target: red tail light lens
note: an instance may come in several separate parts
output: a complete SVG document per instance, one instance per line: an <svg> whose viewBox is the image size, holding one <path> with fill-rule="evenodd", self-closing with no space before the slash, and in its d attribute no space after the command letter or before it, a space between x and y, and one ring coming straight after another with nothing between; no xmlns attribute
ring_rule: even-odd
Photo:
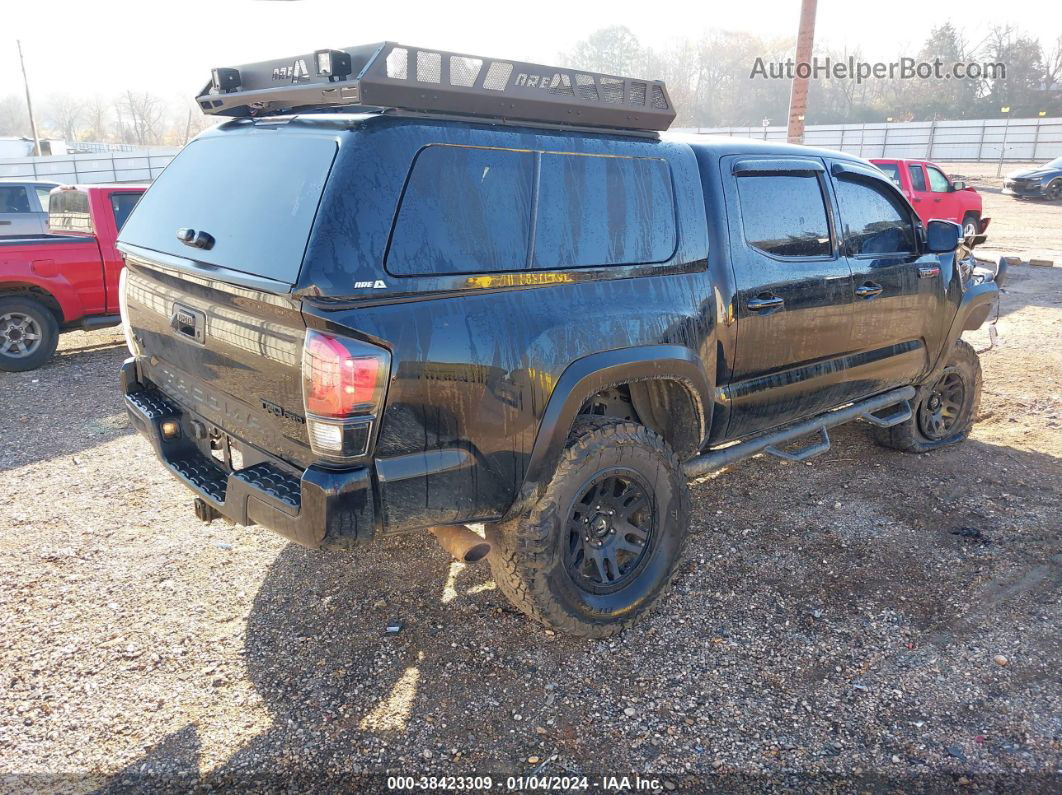
<svg viewBox="0 0 1062 795"><path fill-rule="evenodd" d="M369 344L308 330L305 339L302 368L304 400L307 414L335 418L345 418L353 415L374 413L382 401L391 359L387 351Z"/></svg>

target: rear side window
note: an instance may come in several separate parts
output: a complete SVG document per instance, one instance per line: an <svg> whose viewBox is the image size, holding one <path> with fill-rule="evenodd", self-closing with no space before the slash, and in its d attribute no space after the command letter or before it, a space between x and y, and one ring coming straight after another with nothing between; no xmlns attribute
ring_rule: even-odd
<svg viewBox="0 0 1062 795"><path fill-rule="evenodd" d="M442 145L425 147L415 159L396 219L387 258L387 270L396 275L434 275L655 263L669 260L676 248L676 217L670 170L663 159L530 152Z"/></svg>
<svg viewBox="0 0 1062 795"><path fill-rule="evenodd" d="M117 229L121 231L129 215L138 202L141 196L139 193L116 193L111 195L111 206Z"/></svg>
<svg viewBox="0 0 1062 795"><path fill-rule="evenodd" d="M742 221L747 242L753 247L772 255L782 257L824 257L832 254L828 220L819 180L813 175L738 176L739 197Z"/></svg>
<svg viewBox="0 0 1062 795"><path fill-rule="evenodd" d="M908 166L913 190L922 192L926 191L926 184L924 172L921 165L912 165Z"/></svg>
<svg viewBox="0 0 1062 795"><path fill-rule="evenodd" d="M435 275L524 269L528 260L535 155L527 152L442 146L429 146L419 153L414 163L396 220L386 267L394 275Z"/></svg>
<svg viewBox="0 0 1062 795"><path fill-rule="evenodd" d="M848 179L838 179L836 183L838 199L846 249L849 256L864 254L911 253L916 251L914 228L907 208L889 189L882 185Z"/></svg>
<svg viewBox="0 0 1062 795"><path fill-rule="evenodd" d="M297 280L310 230L337 148L335 139L275 131L258 131L209 137L192 142L171 162L140 200L135 213L130 214L119 238L121 242L291 284ZM216 241L211 249L194 248L181 243L175 235L181 227L209 233Z"/></svg>
<svg viewBox="0 0 1062 795"><path fill-rule="evenodd" d="M876 166L898 187L901 187L901 183L898 165L891 163L880 163Z"/></svg>
<svg viewBox="0 0 1062 795"><path fill-rule="evenodd" d="M533 267L547 269L587 266L656 263L668 260L676 248L675 208L669 168L665 160L652 158L605 157L543 153L541 163Z"/></svg>

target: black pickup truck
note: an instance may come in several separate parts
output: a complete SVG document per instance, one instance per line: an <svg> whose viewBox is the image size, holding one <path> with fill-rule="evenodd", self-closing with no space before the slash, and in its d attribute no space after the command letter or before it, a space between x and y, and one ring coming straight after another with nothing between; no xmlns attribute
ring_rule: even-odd
<svg viewBox="0 0 1062 795"><path fill-rule="evenodd" d="M628 624L657 599L680 559L690 511L686 481L760 452L799 461L829 448L828 428L856 418L868 422L881 443L900 450L924 451L965 440L976 414L981 385L978 357L959 335L984 323L999 292L991 278L973 279L956 259L959 226L942 220L924 224L893 184L874 165L838 152L731 139L672 136L663 132L674 116L664 84L385 44L218 70L197 100L207 112L236 116L189 144L148 191L120 234L128 271L123 306L132 355L121 371L129 414L167 467L195 492L199 517L262 525L308 547L347 548L392 534L429 529L457 556L488 556L500 589L527 614L561 631L603 637ZM486 540L464 526L483 522Z"/></svg>

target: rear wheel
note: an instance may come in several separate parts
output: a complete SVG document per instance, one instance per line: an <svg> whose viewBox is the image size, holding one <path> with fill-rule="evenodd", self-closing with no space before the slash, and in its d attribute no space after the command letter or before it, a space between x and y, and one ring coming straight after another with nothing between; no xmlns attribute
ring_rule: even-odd
<svg viewBox="0 0 1062 795"><path fill-rule="evenodd" d="M688 486L674 451L656 433L636 423L612 418L582 419L573 431L556 472L542 497L525 516L486 528L492 547L490 561L497 586L519 609L548 627L574 635L593 637L610 636L632 622L657 600L673 575L684 544L689 514Z"/></svg>
<svg viewBox="0 0 1062 795"><path fill-rule="evenodd" d="M874 429L876 439L881 445L909 452L923 452L964 441L968 436L980 404L982 377L978 355L968 343L960 339L955 344L944 368L932 381L920 386L913 402L913 413L910 419L896 426Z"/></svg>
<svg viewBox="0 0 1062 795"><path fill-rule="evenodd" d="M19 297L0 298L0 370L11 372L26 371L38 368L51 358L57 346L59 333L58 324L53 314L44 306L34 299Z"/></svg>

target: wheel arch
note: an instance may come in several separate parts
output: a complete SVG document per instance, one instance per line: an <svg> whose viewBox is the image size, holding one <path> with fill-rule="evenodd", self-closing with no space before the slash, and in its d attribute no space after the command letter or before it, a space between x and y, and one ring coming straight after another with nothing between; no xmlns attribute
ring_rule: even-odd
<svg viewBox="0 0 1062 795"><path fill-rule="evenodd" d="M572 426L585 403L603 390L623 385L631 386L632 399L644 424L660 432L662 426L671 429L662 434L676 450L688 452L700 449L710 430L711 414L711 384L701 361L694 351L683 346L663 344L620 349L592 354L573 361L561 374L545 408L517 501L509 514L533 498L548 480L560 457ZM659 399L675 410L664 418L651 411Z"/></svg>
<svg viewBox="0 0 1062 795"><path fill-rule="evenodd" d="M0 284L0 298L21 297L34 299L46 307L54 316L58 325L63 326L66 321L61 302L48 290L38 285L26 282L5 282Z"/></svg>

